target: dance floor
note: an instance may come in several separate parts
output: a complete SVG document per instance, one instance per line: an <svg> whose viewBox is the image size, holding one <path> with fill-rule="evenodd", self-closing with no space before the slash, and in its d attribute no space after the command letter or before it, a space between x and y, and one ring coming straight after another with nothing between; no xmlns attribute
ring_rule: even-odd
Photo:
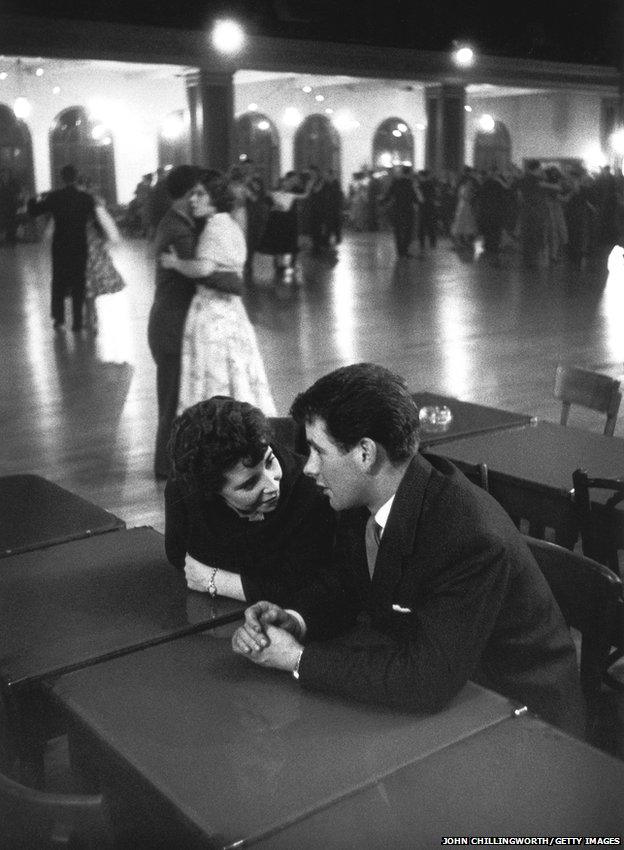
<svg viewBox="0 0 624 850"><path fill-rule="evenodd" d="M413 390L434 390L463 399L557 421L559 409L552 393L556 363L564 361L618 377L624 373L624 262L621 249L610 261L610 275L605 255L579 271L562 264L538 270L521 270L515 252L506 253L499 268L479 257L457 255L446 242L424 257L396 260L390 233L371 233L348 233L335 258L311 258L304 249L298 286L274 286L270 258L256 257L255 280L245 299L256 330L279 412L286 413L294 395L324 373L340 365L365 360L376 361L404 375ZM54 332L49 314L50 264L47 244L20 244L14 249L0 246L0 351L2 359L0 474L33 473L46 477L123 518L129 527L146 524L163 529L163 488L152 476L152 455L156 421L155 370L146 341L147 319L152 298L155 259L146 241L126 240L114 250L115 260L128 285L123 293L99 299L99 333ZM601 432L602 421L588 413L573 422ZM621 415L615 434L624 435L624 419Z"/></svg>

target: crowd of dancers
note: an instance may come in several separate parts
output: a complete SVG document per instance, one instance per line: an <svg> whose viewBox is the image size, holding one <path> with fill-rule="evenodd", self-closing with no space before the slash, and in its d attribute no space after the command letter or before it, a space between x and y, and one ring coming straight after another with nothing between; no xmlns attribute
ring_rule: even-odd
<svg viewBox="0 0 624 850"><path fill-rule="evenodd" d="M579 266L596 249L621 242L624 225L624 177L607 166L592 174L579 164L561 167L530 158L522 170L513 166L503 170L494 167L487 171L465 166L459 175L436 176L425 170L414 172L410 165L400 165L391 170L357 172L353 176L348 195L348 221L356 231L372 231L387 228L393 229L398 257L425 256L428 249L435 249L441 236L450 239L454 248L466 255L472 255L479 241L485 259L497 264L503 251L516 251L525 267L537 268L567 260Z"/></svg>

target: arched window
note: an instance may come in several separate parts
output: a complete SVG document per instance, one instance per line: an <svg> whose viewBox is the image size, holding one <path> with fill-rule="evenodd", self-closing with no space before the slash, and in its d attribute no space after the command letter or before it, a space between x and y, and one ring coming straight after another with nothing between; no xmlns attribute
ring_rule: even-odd
<svg viewBox="0 0 624 850"><path fill-rule="evenodd" d="M72 164L81 176L88 178L96 189L104 198L108 204L116 204L115 165L112 132L100 121L90 118L83 107L76 106L65 109L57 116L50 132L50 147L52 182L54 188L60 186L60 170L64 165Z"/></svg>
<svg viewBox="0 0 624 850"><path fill-rule="evenodd" d="M0 104L0 168L7 168L19 184L23 192L27 195L34 195L34 173L31 134L26 124L21 120L17 119L12 109L4 104Z"/></svg>
<svg viewBox="0 0 624 850"><path fill-rule="evenodd" d="M191 161L190 132L189 114L186 110L180 109L168 114L160 125L158 139L158 165L164 168L178 165L187 164Z"/></svg>
<svg viewBox="0 0 624 850"><path fill-rule="evenodd" d="M385 120L378 127L373 138L372 160L374 168L388 168L398 164L414 165L414 141L412 132L406 122L396 116Z"/></svg>
<svg viewBox="0 0 624 850"><path fill-rule="evenodd" d="M246 112L237 118L235 123L236 153L239 161L252 160L257 171L261 173L267 186L273 186L277 184L280 174L280 152L278 131L273 123L266 115L255 112Z"/></svg>
<svg viewBox="0 0 624 850"><path fill-rule="evenodd" d="M312 165L318 167L322 173L332 170L339 179L341 174L341 161L340 138L337 131L326 116L318 114L314 114L307 117L298 128L295 136L294 147L294 168L298 171L304 171Z"/></svg>
<svg viewBox="0 0 624 850"><path fill-rule="evenodd" d="M495 166L500 173L507 171L511 163L511 143L509 131L501 121L494 121L491 130L480 129L476 134L474 144L473 167L478 170L488 172Z"/></svg>

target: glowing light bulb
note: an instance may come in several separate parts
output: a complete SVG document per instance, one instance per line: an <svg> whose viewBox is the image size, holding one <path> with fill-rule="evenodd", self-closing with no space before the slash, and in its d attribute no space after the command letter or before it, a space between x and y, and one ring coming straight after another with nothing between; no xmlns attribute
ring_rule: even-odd
<svg viewBox="0 0 624 850"><path fill-rule="evenodd" d="M300 124L303 119L303 117L300 111L294 107L287 107L283 113L283 117L284 123L291 127L296 127Z"/></svg>
<svg viewBox="0 0 624 850"><path fill-rule="evenodd" d="M461 67L469 67L474 64L475 56L473 49L467 46L464 46L457 49L454 54L454 60L457 65Z"/></svg>
<svg viewBox="0 0 624 850"><path fill-rule="evenodd" d="M211 38L213 46L220 52L228 54L232 54L238 52L244 44L245 40L245 35L241 26L234 20L225 19L216 22L212 32Z"/></svg>
<svg viewBox="0 0 624 850"><path fill-rule="evenodd" d="M14 100L13 111L17 118L23 120L29 117L32 111L32 107L29 101L24 97L17 97L15 101Z"/></svg>
<svg viewBox="0 0 624 850"><path fill-rule="evenodd" d="M491 115L487 114L483 114L479 120L479 127L482 132L488 133L492 133L495 128L495 120Z"/></svg>

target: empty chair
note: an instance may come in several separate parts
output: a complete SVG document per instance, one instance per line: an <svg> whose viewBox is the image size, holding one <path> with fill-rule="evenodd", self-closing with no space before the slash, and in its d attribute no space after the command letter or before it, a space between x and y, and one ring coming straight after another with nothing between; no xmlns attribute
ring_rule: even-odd
<svg viewBox="0 0 624 850"><path fill-rule="evenodd" d="M573 472L573 498L579 524L583 554L610 567L616 574L620 575L619 552L624 549L624 507L618 507L624 500L624 479L590 478L585 470L578 469ZM606 491L612 493L606 500L592 505L590 493L591 489Z"/></svg>
<svg viewBox="0 0 624 850"><path fill-rule="evenodd" d="M47 850L51 848L92 848L98 850L113 847L112 833L107 816L105 800L102 795L78 795L49 793L31 789L0 773L0 845L13 850Z"/></svg>
<svg viewBox="0 0 624 850"><path fill-rule="evenodd" d="M568 625L581 634L580 665L581 684L588 704L588 738L592 740L592 731L596 724L603 681L619 688L619 683L609 678L607 671L624 644L624 598L622 581L607 567L580 554L543 540L524 537L546 579Z"/></svg>
<svg viewBox="0 0 624 850"><path fill-rule="evenodd" d="M562 406L560 423L566 427L572 403L606 415L606 421L603 434L613 436L619 408L622 396L620 390L620 382L608 376L575 367L560 365L557 368L555 380L554 396L562 402Z"/></svg>

